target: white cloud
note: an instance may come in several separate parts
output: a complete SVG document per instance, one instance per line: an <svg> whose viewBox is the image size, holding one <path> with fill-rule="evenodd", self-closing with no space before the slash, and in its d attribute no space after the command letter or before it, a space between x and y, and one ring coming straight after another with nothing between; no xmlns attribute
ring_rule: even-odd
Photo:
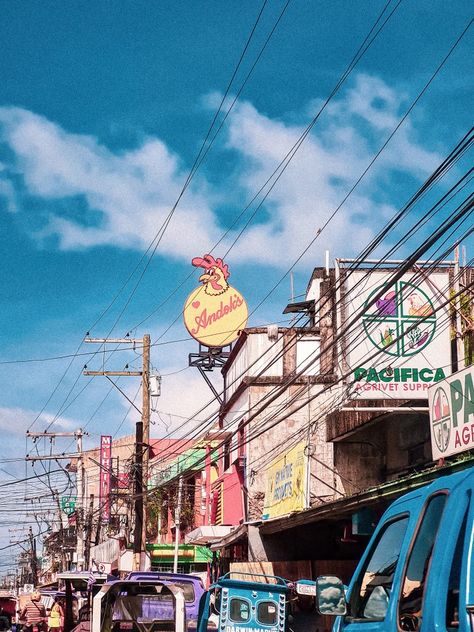
<svg viewBox="0 0 474 632"><path fill-rule="evenodd" d="M69 133L43 117L19 108L3 107L0 111L0 139L9 146L15 157L14 169L21 174L28 194L43 200L49 214L47 224L38 236L58 235L61 249L77 249L106 244L143 249L163 222L178 195L186 174L185 164L158 138L149 138L134 151L113 152L93 137ZM269 195L264 210L238 243L239 258L285 266L296 257L328 219L399 119L408 97L378 78L360 74L349 89L328 107L278 183ZM298 138L303 128L265 116L249 103L240 101L234 109L223 134L225 147L216 148L226 159L230 153L235 160L235 172L212 188L200 173L181 202L160 246L160 253L188 260L198 252L206 252L221 236L216 200L223 200L241 209L268 177ZM362 185L330 223L321 242L335 253L354 254L371 238L376 227L373 218L382 218L393 211L388 201L382 203L378 201L391 172L403 170L422 178L439 162L439 156L421 147L410 124L406 122ZM79 195L86 201L87 209L80 218L57 209L52 202L66 203ZM236 231L227 236L225 248L234 242ZM209 107L217 95L211 95L205 100ZM11 202L13 191L2 187Z"/></svg>
<svg viewBox="0 0 474 632"><path fill-rule="evenodd" d="M214 417L219 407L209 387L196 368L183 366L179 361L197 350L194 342L188 340L173 344L173 354L165 354L159 346L153 349L152 356L153 362L159 365L151 368L151 374L159 373L161 377L161 396L152 399L151 436L157 438L166 436L179 437L189 433L194 429L207 427L207 420ZM142 405L141 389L137 394L138 381L124 380L119 386L141 411ZM219 369L207 374L218 392L222 390L223 382ZM135 423L140 417L140 413L132 407L127 417L126 426L128 432L134 428ZM130 402L118 393L116 398L125 413L130 407ZM159 337L158 329L151 329L152 341Z"/></svg>
<svg viewBox="0 0 474 632"><path fill-rule="evenodd" d="M146 247L166 217L179 192L179 188L185 177L178 158L158 139L148 139L139 149L119 154L112 152L91 136L71 134L43 117L19 108L0 108L1 137L15 153L17 170L21 172L29 194L47 200L66 200L74 196L83 196L91 213L85 223L62 217L51 212L49 224L41 235L56 234L60 237L60 246L64 249L83 248L103 244L141 248ZM185 197L173 219L172 229L167 231L163 246L168 254L195 255L195 243L202 243L205 248L211 245L209 240L216 237L213 219L206 200L206 191L197 187ZM102 215L98 226L91 224L92 212Z"/></svg>
<svg viewBox="0 0 474 632"><path fill-rule="evenodd" d="M7 180L1 178L2 165L0 163L0 198L4 199L6 204L6 208L8 212L12 213L16 212L17 208L16 195L14 187L11 181Z"/></svg>
<svg viewBox="0 0 474 632"><path fill-rule="evenodd" d="M360 75L345 97L339 100L325 112L311 135L306 140L277 185L267 197L271 208L271 220L251 227L239 247L239 257L251 257L253 252L259 252L259 259L272 263L280 256L283 263L296 259L302 248L323 227L399 120L405 99L379 79ZM404 170L420 177L426 176L440 160L440 156L426 150L416 142L410 125L406 123L400 129L362 183L331 221L322 238L317 241L316 248L320 251L322 243L336 253L348 254L348 247L357 252L373 235L375 229L396 210L388 203L379 203L380 195L393 170ZM277 166L281 158L298 139L302 129L273 120L261 114L249 103L238 104L230 123L228 146L245 157L239 180L240 185L250 193L257 189Z"/></svg>
<svg viewBox="0 0 474 632"><path fill-rule="evenodd" d="M153 436L162 436L169 433L173 436L182 436L197 428L201 431L209 427L207 420L214 417L218 410L218 405L211 391L197 369L189 368L183 371L178 369L168 368L164 373L162 381L162 396L157 399L155 407L157 411L152 417L156 424L152 432ZM215 381L216 391L222 390L222 382ZM211 379L216 376L208 375Z"/></svg>
<svg viewBox="0 0 474 632"><path fill-rule="evenodd" d="M11 436L20 436L24 438L26 431L31 427L38 414L31 410L18 407L0 407L0 432L7 432ZM59 416L57 419L53 414L46 413L42 413L36 421L31 429L32 432L43 432L46 427L52 424L51 431L72 431L80 427L80 423L72 419Z"/></svg>

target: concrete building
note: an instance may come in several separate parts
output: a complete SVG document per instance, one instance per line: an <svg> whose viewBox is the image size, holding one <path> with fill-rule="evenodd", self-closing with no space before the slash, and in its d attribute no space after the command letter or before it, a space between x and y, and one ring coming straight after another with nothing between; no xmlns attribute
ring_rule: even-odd
<svg viewBox="0 0 474 632"><path fill-rule="evenodd" d="M439 264L420 263L399 275L400 262L387 263L369 262L355 267L351 261L338 260L332 269L316 268L309 281L305 301L287 306L285 312L305 315L305 327L246 329L236 343L224 368L225 396L221 417L222 430L231 433L223 457L222 476L240 470L242 501L241 517L229 535L210 545L222 555L223 565L254 562L279 564L309 561L313 576L329 570L348 580L380 514L395 497L440 475L472 463L467 457L434 463L431 454L427 392L429 387L462 365L472 362L472 298L460 324L459 311L450 299L455 287L471 287L473 269L465 269L458 275L453 261ZM304 444L308 463L306 504L288 509L287 503L278 503L268 515L265 496L274 482L285 478L295 441ZM284 466L277 466L273 461L279 456ZM220 502L225 514L226 496Z"/></svg>

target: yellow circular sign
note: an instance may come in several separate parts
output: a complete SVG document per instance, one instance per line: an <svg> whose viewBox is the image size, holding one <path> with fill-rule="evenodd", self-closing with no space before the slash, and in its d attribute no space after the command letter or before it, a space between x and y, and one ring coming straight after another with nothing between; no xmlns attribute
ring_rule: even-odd
<svg viewBox="0 0 474 632"><path fill-rule="evenodd" d="M237 338L241 329L246 327L248 316L248 310L246 302L240 293L226 282L229 275L227 266L219 259L215 260L211 255L206 255L202 258L193 258L193 265L203 267L205 271L200 278L202 285L195 289L187 298L184 309L184 320L186 328L192 337L202 344L208 347L222 347L230 344Z"/></svg>

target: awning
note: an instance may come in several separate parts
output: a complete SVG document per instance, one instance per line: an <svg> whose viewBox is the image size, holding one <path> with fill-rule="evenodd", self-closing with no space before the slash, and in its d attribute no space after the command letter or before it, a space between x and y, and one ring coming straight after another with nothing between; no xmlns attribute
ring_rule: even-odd
<svg viewBox="0 0 474 632"><path fill-rule="evenodd" d="M227 526L205 525L195 529L186 535L185 536L185 543L195 545L205 545L225 537L236 528L232 526Z"/></svg>
<svg viewBox="0 0 474 632"><path fill-rule="evenodd" d="M110 563L114 569L118 568L118 562L121 551L120 541L115 538L110 538L95 546L91 547L90 556L92 563L98 567L102 563Z"/></svg>
<svg viewBox="0 0 474 632"><path fill-rule="evenodd" d="M58 589L58 581L56 580L57 581L52 581L47 583L41 584L37 587L38 589L39 590ZM0 592L0 596L4 596L1 590Z"/></svg>
<svg viewBox="0 0 474 632"><path fill-rule="evenodd" d="M247 524L243 524L238 527L233 529L229 534L214 542L210 546L211 551L217 551L221 549L231 545L247 537L248 528Z"/></svg>

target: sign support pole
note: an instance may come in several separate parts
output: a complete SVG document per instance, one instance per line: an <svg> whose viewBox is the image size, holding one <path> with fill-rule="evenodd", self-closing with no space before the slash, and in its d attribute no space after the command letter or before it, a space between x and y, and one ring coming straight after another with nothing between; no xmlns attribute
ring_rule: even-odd
<svg viewBox="0 0 474 632"><path fill-rule="evenodd" d="M150 404L150 354L151 340L149 334L145 334L142 339L125 338L121 339L98 339L86 338L85 342L98 344L115 343L120 344L125 343L142 344L142 371L93 371L85 370L82 374L92 376L142 376L142 401L141 420L136 423L135 451L134 502L135 525L134 532L134 570L146 570L146 521L149 450Z"/></svg>

